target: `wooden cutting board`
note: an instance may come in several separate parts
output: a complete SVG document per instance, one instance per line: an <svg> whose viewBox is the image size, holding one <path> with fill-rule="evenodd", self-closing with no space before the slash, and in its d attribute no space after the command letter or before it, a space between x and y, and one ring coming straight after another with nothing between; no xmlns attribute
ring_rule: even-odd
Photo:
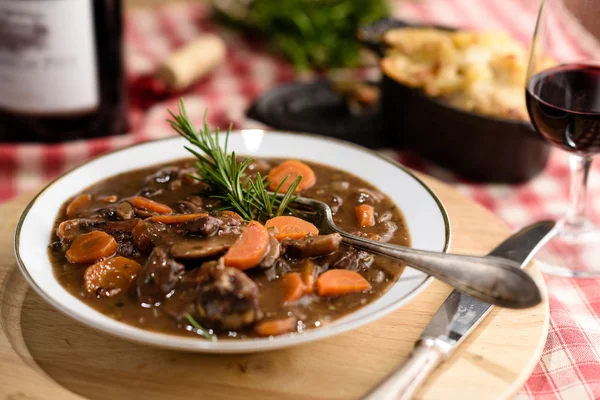
<svg viewBox="0 0 600 400"><path fill-rule="evenodd" d="M354 331L321 341L284 350L258 354L236 356L199 355L155 349L113 338L81 325L52 308L30 289L18 271L13 254L13 232L19 214L32 196L28 194L0 207L0 384L0 397L13 400L70 399L193 399L357 399L408 355L416 339L450 291L447 285L435 281L408 305L386 317ZM434 372L417 397L423 399L487 399L511 397L523 384L538 361L547 335L549 320L548 302L534 308L518 311L496 308L448 361ZM484 254L511 233L504 224L488 211L441 183L424 177L441 198L449 212L452 226L452 252ZM528 269L544 285L540 273L532 264Z"/></svg>

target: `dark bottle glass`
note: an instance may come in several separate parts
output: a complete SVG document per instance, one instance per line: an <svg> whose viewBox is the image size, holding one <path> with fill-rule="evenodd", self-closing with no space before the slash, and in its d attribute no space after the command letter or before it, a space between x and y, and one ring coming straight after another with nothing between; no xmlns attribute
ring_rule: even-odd
<svg viewBox="0 0 600 400"><path fill-rule="evenodd" d="M0 142L56 142L120 134L126 131L126 100L122 45L123 33L121 0L2 0L0 4Z"/></svg>

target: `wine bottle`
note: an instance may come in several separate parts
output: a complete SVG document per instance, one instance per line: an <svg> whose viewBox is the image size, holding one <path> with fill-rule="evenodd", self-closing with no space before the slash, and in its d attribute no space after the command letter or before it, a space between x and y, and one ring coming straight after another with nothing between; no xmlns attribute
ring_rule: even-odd
<svg viewBox="0 0 600 400"><path fill-rule="evenodd" d="M1 0L0 5L0 142L56 142L119 134L126 132L126 105L122 45L123 33L121 0Z"/></svg>

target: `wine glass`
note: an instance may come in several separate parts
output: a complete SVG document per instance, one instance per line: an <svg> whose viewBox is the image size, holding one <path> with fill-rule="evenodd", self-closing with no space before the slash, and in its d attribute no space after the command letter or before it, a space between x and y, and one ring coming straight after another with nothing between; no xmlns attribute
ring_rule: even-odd
<svg viewBox="0 0 600 400"><path fill-rule="evenodd" d="M593 158L600 150L600 26L597 22L600 17L600 0L542 0L533 40L527 76L526 98L530 119L537 132L553 145L567 152L570 158L571 176L570 194L572 203L565 216L560 220L554 237L542 248L537 257L544 272L557 275L576 277L600 277L600 228L590 221L586 213L586 195L589 171Z"/></svg>

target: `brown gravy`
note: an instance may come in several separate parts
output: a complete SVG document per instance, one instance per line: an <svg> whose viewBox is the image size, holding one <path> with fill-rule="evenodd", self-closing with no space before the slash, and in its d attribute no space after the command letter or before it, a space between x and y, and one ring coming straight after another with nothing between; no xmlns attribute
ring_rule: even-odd
<svg viewBox="0 0 600 400"><path fill-rule="evenodd" d="M331 268L344 268L358 271L371 285L371 290L334 297L320 297L316 294L306 294L299 300L290 304L281 304L281 277L289 272L302 271L306 260L281 256L281 261L270 268L264 269L257 267L244 271L258 286L258 303L264 320L293 316L297 321L297 332L320 327L371 302L382 295L401 274L403 267L398 263L382 257L359 252L342 245L335 253L311 258L319 274ZM410 245L410 236L402 214L389 198L367 182L346 172L316 163L306 162L315 172L317 179L315 186L301 192L301 196L325 201L333 208L335 224L346 231L365 236L370 236L395 244ZM91 195L92 201L81 213L81 218L117 221L123 216L114 212L117 204L138 194L169 206L181 213L193 212L194 207L213 214L220 204L204 194L205 185L185 177L189 171L193 173L192 160L182 160L120 174L93 185L81 192ZM74 264L69 262L64 254L69 245L54 232L52 236L49 253L56 278L74 296L100 312L125 323L148 330L181 335L196 335L185 318L174 318L166 304L176 301L170 298L155 304L143 304L133 288L107 297L85 291L84 274L89 264ZM150 251L136 249L129 233L112 234L119 244L118 254L137 261L144 270ZM373 205L377 222L373 227L358 228L355 207L363 203ZM238 329L213 329L220 338L243 338L255 336L250 324ZM252 174L260 171L264 176L271 167L283 161L278 159L257 160L251 167ZM180 261L188 273L201 266L204 260ZM56 226L69 219L66 215L67 202L57 215ZM134 209L135 218L145 219L149 216ZM178 286L175 284L170 297L177 297Z"/></svg>

